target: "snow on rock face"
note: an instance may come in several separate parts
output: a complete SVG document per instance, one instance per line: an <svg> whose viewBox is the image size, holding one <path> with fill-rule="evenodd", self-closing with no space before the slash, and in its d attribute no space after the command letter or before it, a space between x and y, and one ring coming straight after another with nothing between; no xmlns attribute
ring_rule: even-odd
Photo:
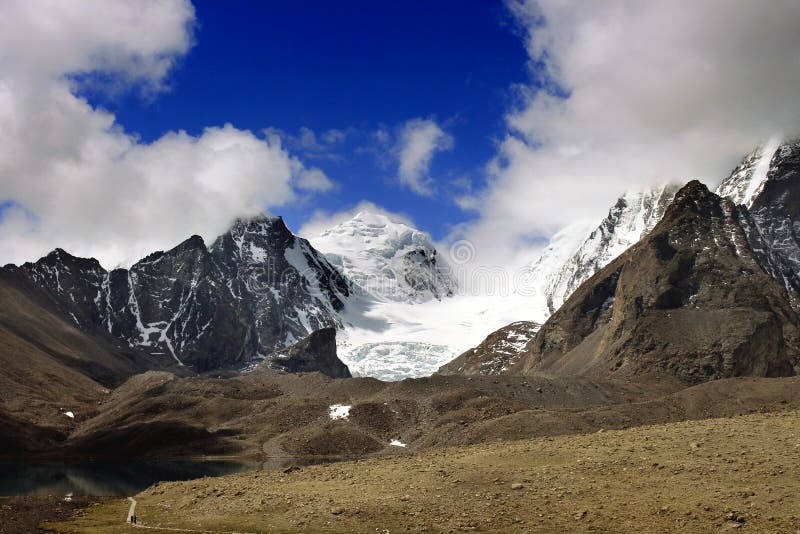
<svg viewBox="0 0 800 534"><path fill-rule="evenodd" d="M510 322L493 323L484 308L483 299L461 296L439 303L432 301L412 307L413 317L405 310L407 302L414 302L415 297L399 299L401 292L393 291L388 294L378 291L371 294L380 304L366 303L368 313L386 324L384 329L376 327L374 336L356 320L343 319L346 325L339 349L340 356L355 376L371 376L384 380L392 380L429 375L467 347L462 344L464 339L471 338L476 328L494 329ZM576 224L556 234L538 259L527 266L524 285L510 298L498 300L489 309L502 308L511 321L542 321L553 311L582 283L645 235L659 222L677 190L677 186L664 186L643 192L625 194L611 209L600 225ZM398 243L430 243L428 236L415 237L415 231L406 225L392 222L383 216L360 213L353 219L323 233L315 242L321 251L359 286L382 278L396 282L397 266L389 260L397 257ZM517 329L506 331L481 353L497 355L481 360L483 374L502 372L522 351L514 346L528 342L539 323L516 323ZM454 325L464 325L460 335L453 335ZM436 304L436 310L427 309L430 304ZM458 306L447 306L452 301Z"/></svg>
<svg viewBox="0 0 800 534"><path fill-rule="evenodd" d="M792 141L775 146L774 142L761 151L756 163L752 154L723 182L718 191L734 191L733 201L743 205L739 208L745 213L742 219L748 242L764 271L784 285L796 310L800 310L800 216L800 141ZM753 172L741 172L749 166L753 168ZM741 191L753 192L741 195L735 194Z"/></svg>
<svg viewBox="0 0 800 534"><path fill-rule="evenodd" d="M645 191L625 193L612 207L603 221L586 236L590 228L577 224L556 234L537 260L527 266L527 290L543 297L546 303L545 316L556 311L573 292L596 273L650 232L662 218L678 189L678 185L664 185ZM529 315L492 333L478 346L465 352L438 371L444 374L472 374L493 375L505 372L520 359L529 343L534 337L542 324L530 320L542 315L532 308Z"/></svg>
<svg viewBox="0 0 800 534"><path fill-rule="evenodd" d="M770 162L780 146L779 139L773 139L749 154L719 186L716 191L719 196L726 197L736 204L751 207L754 200L763 189L770 166Z"/></svg>
<svg viewBox="0 0 800 534"><path fill-rule="evenodd" d="M420 302L452 296L456 289L456 282L447 263L436 250L429 235L401 222L396 222L381 213L359 212L355 217L323 232L311 241L353 284L358 293L385 301Z"/></svg>
<svg viewBox="0 0 800 534"><path fill-rule="evenodd" d="M518 292L530 295L543 296L547 295L548 289L562 273L566 264L584 242L589 234L596 226L591 223L576 223L556 233L550 240L547 246L543 249L538 258L524 267L526 277L522 288L517 288Z"/></svg>
<svg viewBox="0 0 800 534"><path fill-rule="evenodd" d="M255 316L255 327L263 353L290 345L314 331L329 326L341 326L336 312L343 308L348 289L347 281L305 240L293 235L280 218L264 216L254 219L237 221L228 232L216 240L210 249L220 280L245 313Z"/></svg>
<svg viewBox="0 0 800 534"><path fill-rule="evenodd" d="M17 270L25 274L33 284L37 286L57 301L78 327L85 326L93 321L92 313L86 310L95 308L101 295L101 289L107 281L107 272L102 267L97 260L78 258L73 256L59 248L34 263L25 263Z"/></svg>
<svg viewBox="0 0 800 534"><path fill-rule="evenodd" d="M560 307L566 299L584 282L652 230L661 219L678 189L677 185L665 185L641 192L628 192L618 200L601 223L560 266L550 277L544 290L551 313ZM565 248L556 242L554 247L548 247L540 258L534 265L558 263L557 255L563 255Z"/></svg>
<svg viewBox="0 0 800 534"><path fill-rule="evenodd" d="M343 276L305 240L294 236L279 217L263 216L238 221L209 248L198 235L192 237L170 250L151 254L127 269L104 270L96 260L76 258L59 249L34 263L26 263L17 270L55 302L79 328L101 331L127 345L156 354L163 353L200 371L226 367L242 367L292 344L313 332L328 327L341 327L340 312L349 293L349 285Z"/></svg>
<svg viewBox="0 0 800 534"><path fill-rule="evenodd" d="M519 361L529 344L541 327L540 323L528 321L519 321L510 324L490 334L480 345L463 353L459 357L440 368L438 373L450 375L499 375L504 373Z"/></svg>

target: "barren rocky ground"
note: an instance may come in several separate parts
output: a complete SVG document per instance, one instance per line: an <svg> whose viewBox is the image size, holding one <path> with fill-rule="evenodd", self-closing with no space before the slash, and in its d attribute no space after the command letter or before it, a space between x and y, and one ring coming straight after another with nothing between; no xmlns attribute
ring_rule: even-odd
<svg viewBox="0 0 800 534"><path fill-rule="evenodd" d="M61 496L25 496L23 497L0 497L0 534L14 534L43 532L54 532L48 529L39 529L39 525L44 521L64 520L72 516L76 511L93 505L104 499L95 497L78 497L67 499Z"/></svg>
<svg viewBox="0 0 800 534"><path fill-rule="evenodd" d="M720 380L676 391L662 381L653 383L601 382L582 379L535 377L434 377L390 383L364 378L336 380L317 374L275 376L253 375L233 379L177 378L167 373L148 373L132 378L98 405L99 415L79 424L69 440L75 453L114 454L120 457L218 455L351 459L479 443L592 432L600 428L613 429L786 409L800 409L800 378L763 379L745 378ZM328 407L336 404L352 406L347 419L331 420ZM389 445L396 438L407 445L406 450Z"/></svg>
<svg viewBox="0 0 800 534"><path fill-rule="evenodd" d="M793 410L596 432L587 434L433 450L405 456L300 468L289 472L263 472L178 483L158 484L137 496L139 523L153 527L181 528L191 532L237 531L256 532L332 531L337 532L465 532L597 531L602 532L709 532L741 529L754 532L796 532L800 525L800 411ZM125 532L123 522L129 503L118 499L93 507L73 521L48 525L63 533Z"/></svg>

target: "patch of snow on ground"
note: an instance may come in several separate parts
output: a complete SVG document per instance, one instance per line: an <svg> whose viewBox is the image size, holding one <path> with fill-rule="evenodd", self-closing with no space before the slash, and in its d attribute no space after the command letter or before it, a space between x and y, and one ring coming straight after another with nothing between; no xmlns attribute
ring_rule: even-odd
<svg viewBox="0 0 800 534"><path fill-rule="evenodd" d="M64 415L72 419L76 418L75 417L74 413L71 411L68 411L64 412Z"/></svg>
<svg viewBox="0 0 800 534"><path fill-rule="evenodd" d="M390 446L403 447L404 449L407 445L396 439L394 439L390 441Z"/></svg>
<svg viewBox="0 0 800 534"><path fill-rule="evenodd" d="M351 405L334 404L329 407L329 416L331 420L346 419L349 417L349 413L352 407Z"/></svg>

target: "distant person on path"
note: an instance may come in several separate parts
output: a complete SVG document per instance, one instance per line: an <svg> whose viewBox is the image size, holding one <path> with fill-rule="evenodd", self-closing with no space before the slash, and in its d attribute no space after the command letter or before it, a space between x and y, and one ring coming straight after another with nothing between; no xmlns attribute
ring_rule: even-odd
<svg viewBox="0 0 800 534"><path fill-rule="evenodd" d="M136 525L137 523L137 519L136 515L132 515L131 518L131 524Z"/></svg>

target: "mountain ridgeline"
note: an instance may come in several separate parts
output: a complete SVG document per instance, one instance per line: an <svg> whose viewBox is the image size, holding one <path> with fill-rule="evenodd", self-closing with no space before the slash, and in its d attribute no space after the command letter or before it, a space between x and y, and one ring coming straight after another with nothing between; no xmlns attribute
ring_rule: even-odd
<svg viewBox="0 0 800 534"><path fill-rule="evenodd" d="M800 334L797 311L798 277L800 273L800 173L800 143L768 144L748 156L718 188L728 199L715 194L696 181L679 190L663 217L642 240L600 270L579 287L518 352L499 354L486 343L468 351L439 371L446 374L483 374L486 366L512 374L541 373L600 377L667 376L688 384L732 376L782 376L800 373ZM510 325L492 334L489 339L508 337L516 331L516 325Z"/></svg>
<svg viewBox="0 0 800 534"><path fill-rule="evenodd" d="M628 192L618 200L601 223L586 239L576 251L551 278L546 290L547 305L551 313L558 309L571 294L595 273L650 232L663 217L679 188L677 185L666 185L642 192Z"/></svg>
<svg viewBox="0 0 800 534"><path fill-rule="evenodd" d="M549 306L550 318L510 323L441 368L438 376L393 383L364 378L333 380L360 374L396 381L413 375L416 358L433 358L441 366L440 346L393 338L392 323L366 314L401 308L410 315L422 308L439 306L457 290L453 274L426 234L380 214L361 213L318 236L314 245L292 234L279 217L262 216L237 222L209 246L196 235L168 251L152 253L127 269L105 270L96 259L77 258L58 248L35 263L0 268L0 455L43 454L158 456L276 452L288 456L336 457L399 452L397 441L416 449L478 442L488 439L519 439L549 432L576 432L696 416L796 402L796 378L777 386L760 381L716 380L732 377L774 377L800 374L800 143L770 143L750 154L713 193L699 182L624 195L590 234L586 228L552 244L531 267L546 297L529 300L537 313ZM337 356L337 331L366 327L372 319L381 342L353 343L344 362ZM685 398L653 399L688 386L699 389ZM331 405L353 405L347 419L331 418Z"/></svg>
<svg viewBox="0 0 800 534"><path fill-rule="evenodd" d="M458 286L453 274L427 234L380 213L361 212L314 238L314 245L292 234L279 217L263 216L237 222L209 246L195 235L170 250L151 254L126 269L105 270L96 260L75 257L58 248L37 262L0 268L0 283L59 318L59 329L65 323L118 355L88 374L106 385L130 373L150 369L182 368L191 372L253 369L260 362L273 371L280 352L322 329L346 330L364 323L357 314L374 302L411 306L452 297ZM723 295L718 291L700 292L699 287L733 287L740 283L735 273L761 276L783 288L782 297L795 312L800 308L800 142L770 142L747 156L713 194L692 185L691 196L671 185L625 194L610 209L606 218L587 237L556 240L530 267L545 298L532 304L551 316L543 326L534 321L519 321L492 333L486 341L441 369L442 373L493 374L558 370L555 356L583 346L583 334L604 341L590 352L599 363L613 344L612 374L645 372L620 355L633 349L664 353L666 344L642 347L594 333L611 316L629 332L644 332L631 326L629 309L622 324L616 311L631 293L617 294L618 282L637 275L658 288L666 278L673 290L655 298L641 286L639 319L665 308L671 294L682 304L671 309L701 306L696 299L706 296L703 309L753 309L778 313L778 307L752 303L744 290ZM676 265L642 257L644 245L682 209L691 210L685 199L704 205L677 239L671 229L663 248L686 260ZM608 298L584 311L592 313L591 328L567 321L561 330L568 343L554 342L551 325L563 320L586 290ZM385 342L351 347L350 354L373 376L387 376ZM716 363L707 371L674 371L688 381L747 372ZM413 339L390 340L402 347L393 358L430 357L430 347ZM605 289L598 287L600 274L634 253L639 264L638 275L631 266L603 279ZM322 371L345 377L347 373L323 351ZM17 335L24 332L22 314L0 320ZM791 353L790 321L778 320L786 334L782 348ZM721 357L736 337L731 333L713 352ZM775 367L771 362L763 372L789 372L795 364ZM721 267L725 251L733 247L737 254ZM744 336L753 314L737 325ZM312 371L315 366L307 362L292 368ZM557 351L532 348L545 341ZM722 250L717 258L709 258L710 250ZM764 330L760 325L747 335L756 335ZM704 326L724 332L712 321ZM721 216L723 233L715 233ZM565 372L582 366L564 365ZM697 351L708 349L698 340ZM29 340L42 344L32 333Z"/></svg>
<svg viewBox="0 0 800 534"><path fill-rule="evenodd" d="M262 359L322 328L342 326L338 315L350 290L346 279L305 240L294 236L279 217L263 216L249 220L239 220L208 248L199 236L191 237L171 250L151 254L127 269L104 270L96 260L77 258L58 248L37 262L3 267L3 274L46 299L78 328L153 355L173 358L176 364L186 365L199 372L222 368L237 368Z"/></svg>
<svg viewBox="0 0 800 534"><path fill-rule="evenodd" d="M680 191L665 217L647 237L602 270L576 292L550 319L526 348L526 355L516 364L518 373L545 372L606 377L618 376L667 375L688 383L735 376L787 376L800 370L800 333L797 316L791 308L785 288L761 269L756 256L749 247L740 221L746 215L730 202L711 193L698 182L692 182Z"/></svg>
<svg viewBox="0 0 800 534"><path fill-rule="evenodd" d="M536 260L527 266L545 300L546 314L551 314L561 307L567 298L596 273L648 234L661 220L679 188L676 184L668 184L645 191L628 191L616 201L600 224L585 237L578 233L579 241L572 235L556 236ZM490 334L481 344L469 350L438 370L443 374L482 374L495 375L508 372L522 356L525 344L532 339L541 325L531 321L517 321L501 328Z"/></svg>
<svg viewBox="0 0 800 534"><path fill-rule="evenodd" d="M762 174L756 175L755 193L744 205L749 217L745 218L744 228L749 242L765 272L785 285L795 310L800 308L797 298L800 293L800 141L780 145L777 149L762 156L768 160L770 164L761 166Z"/></svg>

